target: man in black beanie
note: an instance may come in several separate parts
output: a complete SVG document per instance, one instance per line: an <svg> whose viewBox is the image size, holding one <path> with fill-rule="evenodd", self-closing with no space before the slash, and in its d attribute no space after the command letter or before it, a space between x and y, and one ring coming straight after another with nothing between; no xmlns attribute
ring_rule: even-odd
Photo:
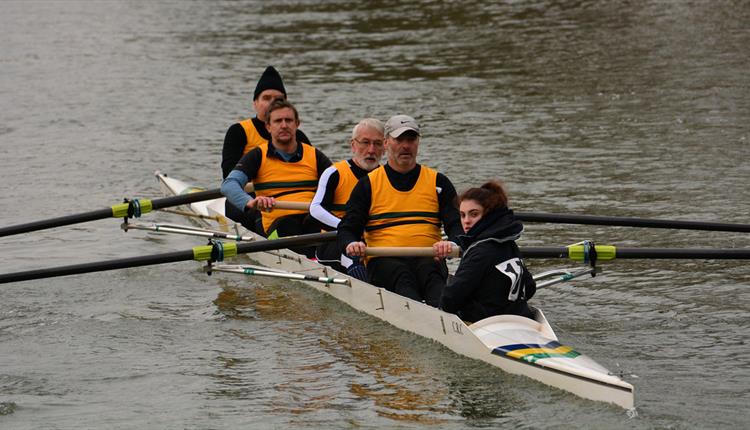
<svg viewBox="0 0 750 430"><path fill-rule="evenodd" d="M270 135L265 126L266 112L271 102L277 99L287 100L287 96L282 77L274 67L268 66L261 76L256 86L253 99L253 107L256 113L255 117L246 119L232 125L226 132L222 153L222 178L225 179L234 168L244 154L256 147L269 141ZM241 211L227 202L225 208L225 213L229 218L256 232L262 231L257 228L258 214L252 211ZM297 130L296 138L298 142L310 143L309 139L301 130Z"/></svg>

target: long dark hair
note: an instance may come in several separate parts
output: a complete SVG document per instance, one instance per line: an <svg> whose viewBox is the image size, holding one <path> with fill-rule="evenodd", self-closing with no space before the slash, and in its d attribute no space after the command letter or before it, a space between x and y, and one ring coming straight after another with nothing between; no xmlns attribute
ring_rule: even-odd
<svg viewBox="0 0 750 430"><path fill-rule="evenodd" d="M498 180L491 180L478 187L470 188L461 193L458 199L459 203L465 200L473 200L479 203L483 208L485 214L493 210L503 208L508 206L508 200L507 193L503 184Z"/></svg>

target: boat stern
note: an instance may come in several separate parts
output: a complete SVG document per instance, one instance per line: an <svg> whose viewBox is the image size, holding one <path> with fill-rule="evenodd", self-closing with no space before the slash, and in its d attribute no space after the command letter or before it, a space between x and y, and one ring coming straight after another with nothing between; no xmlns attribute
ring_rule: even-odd
<svg viewBox="0 0 750 430"><path fill-rule="evenodd" d="M546 384L571 392L585 398L612 403L627 409L634 408L634 390L632 385L624 381L589 357L568 346L560 344L540 310L535 320L513 315L501 315L488 318L468 326L487 348L494 359L502 361L498 366L507 367L511 373L523 374Z"/></svg>

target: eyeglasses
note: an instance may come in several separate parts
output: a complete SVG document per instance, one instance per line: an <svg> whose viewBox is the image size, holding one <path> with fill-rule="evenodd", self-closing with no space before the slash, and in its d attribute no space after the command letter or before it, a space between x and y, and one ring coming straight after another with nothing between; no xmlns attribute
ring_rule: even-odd
<svg viewBox="0 0 750 430"><path fill-rule="evenodd" d="M381 148L384 146L384 142L381 140L377 140L371 141L367 139L359 140L355 138L352 139L359 145L364 148L371 146L369 145L375 145L373 146L377 148Z"/></svg>

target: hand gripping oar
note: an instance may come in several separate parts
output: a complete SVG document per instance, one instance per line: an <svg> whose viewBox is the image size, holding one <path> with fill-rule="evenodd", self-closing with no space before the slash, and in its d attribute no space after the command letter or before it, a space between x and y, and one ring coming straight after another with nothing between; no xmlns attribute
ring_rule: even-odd
<svg viewBox="0 0 750 430"><path fill-rule="evenodd" d="M743 224L714 222L692 221L641 218L568 214L541 213L529 212L515 212L516 217L520 220L531 222L542 222L572 224L619 226L654 228L700 230L709 231L750 232L750 224Z"/></svg>
<svg viewBox="0 0 750 430"><path fill-rule="evenodd" d="M245 243L226 243L216 242L210 245L198 246L189 250L103 261L41 269L5 274L0 274L0 283L6 283L61 276L136 267L192 260L203 261L221 261L227 258L240 254L319 244L336 239L336 231L285 237L279 239Z"/></svg>
<svg viewBox="0 0 750 430"><path fill-rule="evenodd" d="M125 218L136 217L154 210L223 197L219 189L214 189L152 200L146 199L135 199L103 209L55 218L0 228L0 237L29 232L112 217L117 218Z"/></svg>

